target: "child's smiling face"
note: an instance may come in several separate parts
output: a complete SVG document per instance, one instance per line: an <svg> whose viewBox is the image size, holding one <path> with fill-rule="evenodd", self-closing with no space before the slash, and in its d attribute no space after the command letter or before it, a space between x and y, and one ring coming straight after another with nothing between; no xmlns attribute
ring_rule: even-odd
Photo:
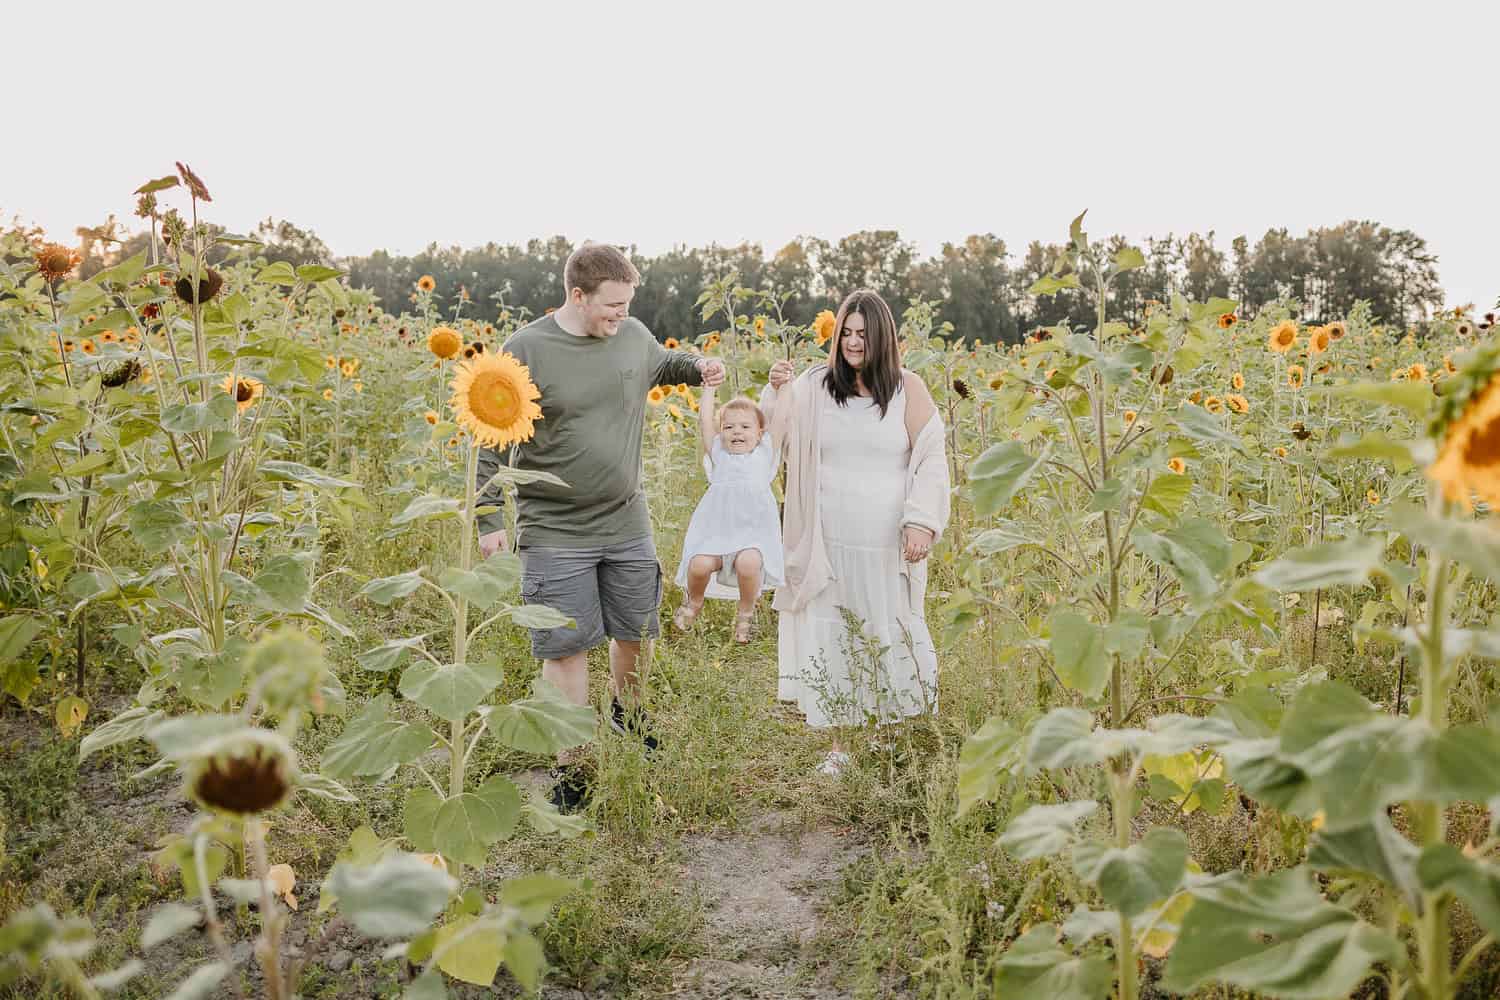
<svg viewBox="0 0 1500 1000"><path fill-rule="evenodd" d="M747 408L736 407L724 411L721 421L720 434L726 451L733 454L745 454L753 451L759 442L762 431L756 414Z"/></svg>

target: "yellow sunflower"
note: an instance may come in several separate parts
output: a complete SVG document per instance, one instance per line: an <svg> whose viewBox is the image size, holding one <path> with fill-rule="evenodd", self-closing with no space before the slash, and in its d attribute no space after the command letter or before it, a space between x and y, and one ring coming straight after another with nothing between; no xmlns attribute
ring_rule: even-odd
<svg viewBox="0 0 1500 1000"><path fill-rule="evenodd" d="M1428 374L1425 365L1421 363L1413 363L1407 369L1407 378L1411 381L1418 381L1425 380Z"/></svg>
<svg viewBox="0 0 1500 1000"><path fill-rule="evenodd" d="M680 348L680 342L675 337L668 337L664 342L663 346L667 349L674 350Z"/></svg>
<svg viewBox="0 0 1500 1000"><path fill-rule="evenodd" d="M1436 461L1426 471L1428 477L1438 483L1448 500L1472 509L1470 495L1475 494L1491 506L1500 506L1500 375L1496 375L1471 399L1460 416L1448 427Z"/></svg>
<svg viewBox="0 0 1500 1000"><path fill-rule="evenodd" d="M105 329L100 333L99 338L101 343L109 344L117 342L118 338L113 329Z"/></svg>
<svg viewBox="0 0 1500 1000"><path fill-rule="evenodd" d="M1314 329L1309 336L1308 351L1310 355L1320 354L1329 349L1332 338L1327 326L1321 326Z"/></svg>
<svg viewBox="0 0 1500 1000"><path fill-rule="evenodd" d="M1237 316L1232 312L1228 312L1220 315L1218 318L1218 325L1220 329L1228 329L1234 326L1237 321Z"/></svg>
<svg viewBox="0 0 1500 1000"><path fill-rule="evenodd" d="M458 355L463 346L461 336L450 327L439 325L432 329L427 339L427 345L432 354L443 360L453 359Z"/></svg>
<svg viewBox="0 0 1500 1000"><path fill-rule="evenodd" d="M1303 384L1305 372L1301 365L1289 365L1287 371L1287 381L1289 386L1294 389L1300 389Z"/></svg>
<svg viewBox="0 0 1500 1000"><path fill-rule="evenodd" d="M1380 495L1373 489L1367 489L1366 499L1368 504L1375 505L1380 502Z"/></svg>
<svg viewBox="0 0 1500 1000"><path fill-rule="evenodd" d="M1296 344L1298 332L1296 323L1290 320L1285 320L1273 327L1269 334L1267 344L1269 350L1278 353L1288 353Z"/></svg>
<svg viewBox="0 0 1500 1000"><path fill-rule="evenodd" d="M680 420L685 418L680 408L674 404L668 404L667 409L670 415L674 418Z"/></svg>
<svg viewBox="0 0 1500 1000"><path fill-rule="evenodd" d="M338 359L333 355L327 355L325 361L325 366L327 370L332 370L338 367L339 365Z"/></svg>
<svg viewBox="0 0 1500 1000"><path fill-rule="evenodd" d="M1224 407L1223 401L1218 396L1209 396L1203 401L1203 407L1211 413L1217 414L1222 412Z"/></svg>
<svg viewBox="0 0 1500 1000"><path fill-rule="evenodd" d="M425 421L430 425L435 425L438 421L439 418L437 413L432 410L427 410L424 414Z"/></svg>
<svg viewBox="0 0 1500 1000"><path fill-rule="evenodd" d="M1231 385L1234 390L1241 391L1245 388L1245 378L1241 372L1234 372L1231 378Z"/></svg>
<svg viewBox="0 0 1500 1000"><path fill-rule="evenodd" d="M1003 376L997 375L989 380L989 386L992 390L999 391L1003 385Z"/></svg>
<svg viewBox="0 0 1500 1000"><path fill-rule="evenodd" d="M325 401L331 401L334 397L334 390L331 388L326 388L323 391L322 396Z"/></svg>
<svg viewBox="0 0 1500 1000"><path fill-rule="evenodd" d="M244 412L256 404L262 396L264 390L263 385L259 380L249 376L240 376L236 382L234 376L226 376L220 385L225 392L230 394L235 398L238 412Z"/></svg>
<svg viewBox="0 0 1500 1000"><path fill-rule="evenodd" d="M1240 394L1231 393L1226 395L1225 399L1227 404L1232 411L1238 414L1244 414L1249 412L1250 406L1246 397Z"/></svg>
<svg viewBox="0 0 1500 1000"><path fill-rule="evenodd" d="M672 389L677 395L685 397L689 394L689 389L686 383L677 383Z"/></svg>
<svg viewBox="0 0 1500 1000"><path fill-rule="evenodd" d="M1188 397L1189 401L1194 404L1199 404L1202 400L1202 394L1201 390L1194 390Z"/></svg>
<svg viewBox="0 0 1500 1000"><path fill-rule="evenodd" d="M79 346L81 351L87 354L93 354L96 350L96 346L93 340L89 339L83 340Z"/></svg>
<svg viewBox="0 0 1500 1000"><path fill-rule="evenodd" d="M435 288L435 279L430 275L424 275L417 281L417 288L423 292L432 292Z"/></svg>
<svg viewBox="0 0 1500 1000"><path fill-rule="evenodd" d="M534 422L543 415L537 402L541 394L531 380L528 368L510 354L486 352L460 364L451 383L453 393L450 403L460 428L471 433L478 443L494 448L531 439L535 432Z"/></svg>
<svg viewBox="0 0 1500 1000"><path fill-rule="evenodd" d="M1326 325L1325 328L1328 332L1331 340L1337 341L1341 339L1346 335L1347 331L1345 324L1341 321L1335 321Z"/></svg>
<svg viewBox="0 0 1500 1000"><path fill-rule="evenodd" d="M1280 458L1287 458L1288 452L1286 448L1282 446L1278 446L1275 450L1276 456Z"/></svg>
<svg viewBox="0 0 1500 1000"><path fill-rule="evenodd" d="M659 405L663 402L667 394L665 389L660 386L653 386L648 392L647 397L648 401L654 406Z"/></svg>
<svg viewBox="0 0 1500 1000"><path fill-rule="evenodd" d="M1180 457L1173 457L1168 461L1167 466L1172 473L1180 475L1185 473L1186 467L1184 460Z"/></svg>
<svg viewBox="0 0 1500 1000"><path fill-rule="evenodd" d="M831 311L826 309L819 312L812 323L819 346L825 344L834 336L835 331L836 315Z"/></svg>
<svg viewBox="0 0 1500 1000"><path fill-rule="evenodd" d="M1123 419L1126 424L1133 424L1137 418L1138 414L1135 410L1126 409L1123 413Z"/></svg>
<svg viewBox="0 0 1500 1000"><path fill-rule="evenodd" d="M754 332L757 337L764 337L766 334L766 320L764 316L757 316L754 321Z"/></svg>

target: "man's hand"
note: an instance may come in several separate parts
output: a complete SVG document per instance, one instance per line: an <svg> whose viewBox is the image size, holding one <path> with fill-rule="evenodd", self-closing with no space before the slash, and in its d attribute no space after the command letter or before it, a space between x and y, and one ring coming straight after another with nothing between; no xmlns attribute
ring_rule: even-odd
<svg viewBox="0 0 1500 1000"><path fill-rule="evenodd" d="M705 358L697 360L696 365L702 377L702 384L707 387L716 387L723 383L726 374L723 362L718 359Z"/></svg>
<svg viewBox="0 0 1500 1000"><path fill-rule="evenodd" d="M483 557L488 558L494 554L507 548L507 534L505 530L500 530L480 535L479 540L479 548Z"/></svg>
<svg viewBox="0 0 1500 1000"><path fill-rule="evenodd" d="M778 360L771 367L768 380L772 388L779 391L794 378L794 368L791 361L785 360Z"/></svg>
<svg viewBox="0 0 1500 1000"><path fill-rule="evenodd" d="M932 531L915 525L908 525L903 528L903 555L906 561L914 563L924 560L930 552L935 536Z"/></svg>

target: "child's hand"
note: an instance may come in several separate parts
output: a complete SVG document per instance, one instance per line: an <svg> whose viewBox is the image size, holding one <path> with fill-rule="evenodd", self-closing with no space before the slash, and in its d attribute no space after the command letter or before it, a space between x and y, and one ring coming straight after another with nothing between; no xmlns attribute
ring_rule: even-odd
<svg viewBox="0 0 1500 1000"><path fill-rule="evenodd" d="M778 360L771 367L769 374L769 383L773 389L779 390L791 381L794 375L794 369L792 363L786 360Z"/></svg>

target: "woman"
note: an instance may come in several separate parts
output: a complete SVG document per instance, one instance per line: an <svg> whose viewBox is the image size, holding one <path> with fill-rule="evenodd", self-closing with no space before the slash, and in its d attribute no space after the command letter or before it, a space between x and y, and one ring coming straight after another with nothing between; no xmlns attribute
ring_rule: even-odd
<svg viewBox="0 0 1500 1000"><path fill-rule="evenodd" d="M887 304L873 290L851 292L838 310L829 358L792 381L789 361L773 366L770 392L785 397L776 403L772 434L788 466L784 520L785 584L776 591L773 607L779 612L779 698L797 702L811 726L857 726L872 718L881 723L931 710L936 700L936 653L925 620L926 558L947 522L950 503L944 429L928 388L916 374L901 368L895 321ZM836 774L849 759L837 741L820 770Z"/></svg>

